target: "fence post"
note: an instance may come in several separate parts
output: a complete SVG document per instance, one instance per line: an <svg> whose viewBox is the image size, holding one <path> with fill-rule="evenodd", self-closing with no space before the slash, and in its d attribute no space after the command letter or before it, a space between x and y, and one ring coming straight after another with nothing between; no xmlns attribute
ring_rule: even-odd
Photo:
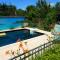
<svg viewBox="0 0 60 60"><path fill-rule="evenodd" d="M21 60L21 56L20 55L20 60Z"/></svg>
<svg viewBox="0 0 60 60"><path fill-rule="evenodd" d="M44 52L45 50L45 42L44 44Z"/></svg>
<svg viewBox="0 0 60 60"><path fill-rule="evenodd" d="M32 60L33 60L33 50L32 52Z"/></svg>
<svg viewBox="0 0 60 60"><path fill-rule="evenodd" d="M44 46L41 46L41 57L43 52L42 47Z"/></svg>
<svg viewBox="0 0 60 60"><path fill-rule="evenodd" d="M35 54L35 60L36 58L36 53ZM36 48L35 51L36 52Z"/></svg>
<svg viewBox="0 0 60 60"><path fill-rule="evenodd" d="M39 46L38 48L38 55L39 53Z"/></svg>
<svg viewBox="0 0 60 60"><path fill-rule="evenodd" d="M39 54L40 52L41 56L42 56L43 52L45 52L46 48L48 47L48 50L51 50L49 48L51 48L53 44L54 41L49 41L48 43L45 43L43 45L39 46L37 48L33 49L30 51L26 53L16 57L14 58L12 60L16 59L17 60L16 58L18 58L19 57L20 60L29 60L29 56L31 56L31 58L33 60L34 58L35 57L36 60L36 57L37 57L37 53ZM25 56L22 58L22 56ZM31 52L31 53L30 52ZM29 55L30 54L30 55Z"/></svg>

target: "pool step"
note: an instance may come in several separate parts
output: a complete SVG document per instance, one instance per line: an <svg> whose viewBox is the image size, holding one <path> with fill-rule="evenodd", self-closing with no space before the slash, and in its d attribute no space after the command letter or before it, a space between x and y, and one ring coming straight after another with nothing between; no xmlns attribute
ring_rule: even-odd
<svg viewBox="0 0 60 60"><path fill-rule="evenodd" d="M0 37L2 37L6 35L6 33L0 33Z"/></svg>

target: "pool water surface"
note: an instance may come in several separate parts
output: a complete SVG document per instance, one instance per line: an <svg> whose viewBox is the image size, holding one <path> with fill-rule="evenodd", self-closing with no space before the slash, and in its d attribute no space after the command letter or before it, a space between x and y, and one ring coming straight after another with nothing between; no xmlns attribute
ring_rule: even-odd
<svg viewBox="0 0 60 60"><path fill-rule="evenodd" d="M18 39L20 39L20 41L21 41L35 37L42 35L43 35L45 34L34 31L33 33L30 33L30 30L26 29L20 29L22 30L17 30L13 31L5 32L6 35L5 36L1 36L0 39L0 47L3 46L17 42Z"/></svg>
<svg viewBox="0 0 60 60"><path fill-rule="evenodd" d="M13 28L19 27L23 26L22 22L21 24L20 21L24 21L26 19L23 17L0 17L0 30L5 30Z"/></svg>

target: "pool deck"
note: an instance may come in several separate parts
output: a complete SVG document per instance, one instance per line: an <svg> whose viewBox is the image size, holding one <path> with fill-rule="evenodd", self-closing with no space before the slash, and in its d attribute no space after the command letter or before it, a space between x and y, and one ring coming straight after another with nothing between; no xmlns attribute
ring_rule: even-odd
<svg viewBox="0 0 60 60"><path fill-rule="evenodd" d="M20 27L13 29L1 30L0 29L0 33L7 32L7 31L11 31L14 30L12 31L16 30L25 29L23 28L18 28Z"/></svg>
<svg viewBox="0 0 60 60"><path fill-rule="evenodd" d="M30 28L26 27L25 29L29 29L35 31L44 33L44 35L39 36L29 39L23 41L23 42L27 42L27 48L30 50L39 46L45 43L49 42L48 38L49 35L50 37L54 36L50 33L52 32L49 32L37 29L38 28ZM19 42L11 44L1 47L0 48L0 60L7 60L13 56L10 55L6 55L6 53L5 55L6 51L11 50L16 52L18 50ZM20 28L19 27L19 29L20 29ZM15 30L16 30L16 29L15 28ZM22 51L21 50L21 52L22 52ZM48 35L48 36L47 36L47 35Z"/></svg>

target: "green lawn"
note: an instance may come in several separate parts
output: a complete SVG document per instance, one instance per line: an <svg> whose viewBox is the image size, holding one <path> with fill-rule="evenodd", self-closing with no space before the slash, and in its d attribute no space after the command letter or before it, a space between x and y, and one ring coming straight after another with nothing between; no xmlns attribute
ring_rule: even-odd
<svg viewBox="0 0 60 60"><path fill-rule="evenodd" d="M38 55L37 56L34 60L60 60L60 43L55 43L57 44L54 44L53 48L50 49L42 54L42 56Z"/></svg>

